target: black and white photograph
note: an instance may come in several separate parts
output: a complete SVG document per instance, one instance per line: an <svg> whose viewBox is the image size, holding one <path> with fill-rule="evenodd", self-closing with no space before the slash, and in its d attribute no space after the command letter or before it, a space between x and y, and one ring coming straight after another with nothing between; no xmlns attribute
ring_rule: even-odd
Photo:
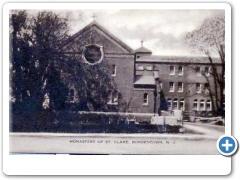
<svg viewBox="0 0 240 180"><path fill-rule="evenodd" d="M225 133L225 123L232 120L225 117L225 9L80 9L10 9L9 14L9 97L9 154L31 153L50 154L62 153L71 154L131 154L190 155L219 155L216 145L216 140Z"/></svg>

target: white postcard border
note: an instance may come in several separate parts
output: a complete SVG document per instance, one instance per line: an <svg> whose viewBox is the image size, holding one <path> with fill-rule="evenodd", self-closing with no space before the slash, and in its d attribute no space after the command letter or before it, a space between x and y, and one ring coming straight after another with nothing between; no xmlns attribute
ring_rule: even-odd
<svg viewBox="0 0 240 180"><path fill-rule="evenodd" d="M87 156L83 155L79 156L58 156L36 155L9 155L9 70L9 26L8 22L9 18L9 9L76 9L78 4L73 3L69 4L59 3L60 4L52 3L45 4L35 3L9 3L4 5L3 10L3 95L3 173L10 175L95 175L204 175L228 175L231 171L231 158L220 155L126 155L122 156L118 155L110 156ZM119 9L123 8L124 9L181 9L225 9L226 25L226 59L231 59L231 8L229 4L225 3L193 3L195 4L183 3L170 4L165 3L161 4L157 3L128 3L127 6L123 3L116 3L112 4L108 3L81 3L81 9L109 9L117 7ZM229 98L226 98L226 135L231 135L231 61L227 61L226 66L226 93Z"/></svg>

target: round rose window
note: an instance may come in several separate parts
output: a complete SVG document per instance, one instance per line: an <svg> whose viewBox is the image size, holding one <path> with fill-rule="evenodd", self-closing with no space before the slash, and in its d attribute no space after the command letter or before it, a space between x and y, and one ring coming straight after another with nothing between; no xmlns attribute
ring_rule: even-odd
<svg viewBox="0 0 240 180"><path fill-rule="evenodd" d="M103 50L102 46L97 45L93 44L85 46L82 54L83 58L85 62L92 65L100 63L103 59Z"/></svg>

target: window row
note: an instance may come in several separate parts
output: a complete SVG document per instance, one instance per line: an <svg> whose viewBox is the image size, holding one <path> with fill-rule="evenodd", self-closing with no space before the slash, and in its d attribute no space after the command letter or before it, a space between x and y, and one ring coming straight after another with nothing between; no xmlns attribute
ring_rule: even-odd
<svg viewBox="0 0 240 180"><path fill-rule="evenodd" d="M196 84L196 93L202 93L209 94L210 89L209 88L209 83L203 83L205 84L197 83Z"/></svg>
<svg viewBox="0 0 240 180"><path fill-rule="evenodd" d="M175 88L177 88L177 92L183 92L183 82L179 82L177 83L177 87L175 87L175 82L169 82L169 92L175 92Z"/></svg>
<svg viewBox="0 0 240 180"><path fill-rule="evenodd" d="M119 92L116 90L109 90L107 94L107 104L112 105L118 105L119 97ZM75 103L76 100L75 95L76 97L76 93L74 88L70 88L72 89L69 89L69 96L68 101L71 103Z"/></svg>
<svg viewBox="0 0 240 180"><path fill-rule="evenodd" d="M209 66L204 67L202 68L199 66L197 66L195 70L196 70L196 74L199 76L203 75L204 73L205 75L206 76L210 76L211 71Z"/></svg>
<svg viewBox="0 0 240 180"><path fill-rule="evenodd" d="M179 74L177 75L182 75L184 74L184 70L183 66L180 66L176 67L171 65L169 70L169 74L172 75ZM210 67L208 66L204 67L204 69L203 69L199 66L198 66L194 69L196 70L196 74L200 76L200 75L205 74L205 76L210 76L211 70L210 72Z"/></svg>
<svg viewBox="0 0 240 180"><path fill-rule="evenodd" d="M200 76L205 74L205 76L210 76L211 70L212 69L208 66L203 67L197 66L196 68L195 66L196 75ZM169 68L169 75L183 75L184 73L184 67L182 66L173 66L172 64ZM138 65L137 68L137 70L153 70L153 65Z"/></svg>
<svg viewBox="0 0 240 180"><path fill-rule="evenodd" d="M169 92L175 92L175 91L179 92L183 92L184 88L184 83L182 82L174 83L176 82L169 82ZM197 83L196 84L196 93L202 93L209 94L210 89L209 88L209 83L203 83L205 84ZM160 85L161 89L162 87L162 82Z"/></svg>
<svg viewBox="0 0 240 180"><path fill-rule="evenodd" d="M209 111L213 110L212 109L212 104L211 100L207 100L206 103L203 99L199 101L196 99L193 101L193 110L202 111L206 111L204 110Z"/></svg>
<svg viewBox="0 0 240 180"><path fill-rule="evenodd" d="M179 75L183 75L183 66L178 66L177 71L176 70L175 66L170 66L170 73L168 74L173 75L178 74Z"/></svg>
<svg viewBox="0 0 240 180"><path fill-rule="evenodd" d="M153 70L153 66L151 65L138 65L137 68L137 70Z"/></svg>
<svg viewBox="0 0 240 180"><path fill-rule="evenodd" d="M184 110L185 108L185 103L184 99L181 99L179 100L176 98L172 100L173 99L168 98L167 101L168 106L168 110Z"/></svg>

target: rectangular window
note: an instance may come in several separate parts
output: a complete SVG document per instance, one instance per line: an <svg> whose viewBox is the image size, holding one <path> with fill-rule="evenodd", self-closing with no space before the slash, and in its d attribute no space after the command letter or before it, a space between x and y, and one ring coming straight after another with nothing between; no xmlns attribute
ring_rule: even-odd
<svg viewBox="0 0 240 180"><path fill-rule="evenodd" d="M144 70L144 66L142 65L138 65L138 68L136 69L140 70Z"/></svg>
<svg viewBox="0 0 240 180"><path fill-rule="evenodd" d="M148 105L148 94L146 92L143 97L143 105Z"/></svg>
<svg viewBox="0 0 240 180"><path fill-rule="evenodd" d="M147 65L146 68L148 70L152 70L152 68L153 70L152 65Z"/></svg>
<svg viewBox="0 0 240 180"><path fill-rule="evenodd" d="M201 84L200 83L196 83L196 91L197 93L201 93Z"/></svg>
<svg viewBox="0 0 240 180"><path fill-rule="evenodd" d="M196 67L196 73L199 77L201 75L201 71L200 67Z"/></svg>
<svg viewBox="0 0 240 180"><path fill-rule="evenodd" d="M205 67L205 76L210 76L210 68L209 67Z"/></svg>
<svg viewBox="0 0 240 180"><path fill-rule="evenodd" d="M174 92L174 82L171 82L169 83L170 87L169 91L172 92Z"/></svg>
<svg viewBox="0 0 240 180"><path fill-rule="evenodd" d="M183 66L179 66L178 69L178 73L179 75L183 75Z"/></svg>
<svg viewBox="0 0 240 180"><path fill-rule="evenodd" d="M170 75L174 75L175 73L175 67L174 66L170 66Z"/></svg>
<svg viewBox="0 0 240 180"><path fill-rule="evenodd" d="M182 82L178 82L178 92L183 92L183 83Z"/></svg>
<svg viewBox="0 0 240 180"><path fill-rule="evenodd" d="M112 65L112 76L116 76L116 65Z"/></svg>
<svg viewBox="0 0 240 180"><path fill-rule="evenodd" d="M204 87L205 94L209 94L209 85L210 84L206 83L205 82Z"/></svg>

